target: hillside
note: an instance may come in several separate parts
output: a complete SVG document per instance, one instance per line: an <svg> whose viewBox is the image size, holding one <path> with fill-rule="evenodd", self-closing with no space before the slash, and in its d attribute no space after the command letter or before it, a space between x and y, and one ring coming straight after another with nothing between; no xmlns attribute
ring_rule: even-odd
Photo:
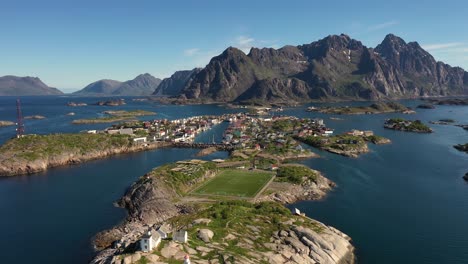
<svg viewBox="0 0 468 264"><path fill-rule="evenodd" d="M44 83L37 77L20 77L8 75L10 76L6 76L0 77L0 96L14 96L37 95L60 95L64 93L59 90L48 86Z"/></svg>
<svg viewBox="0 0 468 264"><path fill-rule="evenodd" d="M247 55L238 49L231 47L218 56L211 59L210 63L187 83L180 97L181 99L204 100L223 102L236 101L240 102L259 101L280 102L297 101L302 102L314 99L328 100L332 99L359 100L372 100L410 98L438 96L468 95L468 73L458 67L452 67L436 60L416 42L408 42L390 33L375 49L366 47L359 41L343 35L332 35L312 43L298 46L286 46L279 49L266 48L260 49L252 48Z"/></svg>
<svg viewBox="0 0 468 264"><path fill-rule="evenodd" d="M121 82L114 80L110 80L106 79L97 81L74 93L74 95L99 96L140 96L149 95L157 88L161 81L161 80L147 73L139 75L132 80Z"/></svg>
<svg viewBox="0 0 468 264"><path fill-rule="evenodd" d="M186 84L191 81L193 76L200 72L201 70L200 68L196 68L191 70L176 71L173 75L168 78L165 78L155 90L154 89L153 95L160 96L172 96L179 95L182 90L184 89Z"/></svg>

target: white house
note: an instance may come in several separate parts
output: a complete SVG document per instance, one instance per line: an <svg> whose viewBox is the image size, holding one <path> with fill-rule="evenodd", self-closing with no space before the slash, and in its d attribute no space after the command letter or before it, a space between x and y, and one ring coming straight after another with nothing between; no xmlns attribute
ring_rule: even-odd
<svg viewBox="0 0 468 264"><path fill-rule="evenodd" d="M145 143L147 141L147 137L136 137L138 138L134 138L133 141L136 143Z"/></svg>
<svg viewBox="0 0 468 264"><path fill-rule="evenodd" d="M150 231L149 231L141 238L140 243L140 247L143 252L149 252L153 250L154 248L158 246L161 241L161 237L159 233L158 232L154 232L154 234Z"/></svg>
<svg viewBox="0 0 468 264"><path fill-rule="evenodd" d="M187 243L188 239L188 235L187 231L183 230L179 230L181 231L174 232L173 239L174 241L182 243Z"/></svg>
<svg viewBox="0 0 468 264"><path fill-rule="evenodd" d="M161 237L161 238L165 239L168 238L168 234L171 233L171 229L169 225L165 224L164 224L160 226L157 231Z"/></svg>

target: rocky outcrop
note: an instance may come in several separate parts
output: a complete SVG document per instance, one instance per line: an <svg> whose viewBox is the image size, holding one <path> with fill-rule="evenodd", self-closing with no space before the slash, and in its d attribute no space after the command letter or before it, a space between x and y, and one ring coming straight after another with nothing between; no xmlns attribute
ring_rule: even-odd
<svg viewBox="0 0 468 264"><path fill-rule="evenodd" d="M282 204L291 204L298 201L305 200L318 200L324 198L331 189L337 185L327 178L323 176L320 172L314 171L316 176L316 180L306 180L300 184L294 184L286 182L273 182L269 185L265 191L264 190L265 195L260 195L256 200L256 202L271 201L278 202Z"/></svg>
<svg viewBox="0 0 468 264"><path fill-rule="evenodd" d="M213 263L205 258L217 259L223 259L224 263L259 263L263 262L276 263L354 263L354 248L351 244L351 239L340 231L316 221L303 216L290 215L286 217L287 221L282 223L282 228L271 233L271 219L254 219L246 225L242 224L242 231L228 227L237 223L235 214L232 221L228 221L221 237L213 232L211 227L213 220L207 217L214 217L211 211L204 217L197 217L199 212L190 208L190 204L196 203L196 199L188 203L180 197L176 188L170 185L161 175L161 171L156 170L142 177L134 184L130 188L117 204L126 208L129 213L128 218L120 225L110 230L102 232L95 237L94 241L95 247L101 250L91 263L97 264L134 263L142 257L167 264L169 260L177 260L182 261L185 255L189 253L193 263ZM162 247L158 249L156 254L139 252L135 244L150 226L155 227L167 221L177 225L177 221L181 221L191 234L189 240L196 240L195 243L180 244L173 241L164 243ZM312 199L323 197L334 184L320 174L314 182L306 182L297 189L282 189L283 193L276 197L265 196L260 198L255 202L272 201L284 203L294 202L300 199ZM249 256L234 254L228 248L230 243L243 252L247 252ZM198 184L212 176L206 175L197 180ZM174 216L180 216L173 220L165 221ZM219 229L219 221L213 227ZM257 250L258 245L262 247L262 251ZM185 218L181 218L180 214L185 214ZM284 214L280 211L273 211L277 213ZM266 220L270 224L264 225Z"/></svg>
<svg viewBox="0 0 468 264"><path fill-rule="evenodd" d="M69 165L77 164L91 160L104 158L112 155L136 152L163 147L169 146L171 143L161 142L144 145L133 145L96 149L85 152L85 153L78 150L64 150L61 152L56 154L39 157L32 159L26 159L17 157L15 152L2 152L0 159L0 176L10 176L30 174L45 171L50 168Z"/></svg>
<svg viewBox="0 0 468 264"><path fill-rule="evenodd" d="M6 126L10 126L15 125L15 122L9 121L0 121L0 127Z"/></svg>
<svg viewBox="0 0 468 264"><path fill-rule="evenodd" d="M214 234L214 232L208 229L200 229L198 232L197 237L206 243L209 243L212 238L213 238Z"/></svg>
<svg viewBox="0 0 468 264"><path fill-rule="evenodd" d="M195 100L209 100L221 102L239 101L246 102L268 101L282 103L290 101L302 102L314 99L363 99L370 100L459 95L468 95L468 73L462 69L438 62L416 42L407 43L399 37L389 34L375 49L366 47L360 42L343 34L330 36L312 43L299 46L286 46L277 50L269 48L260 49L252 48L248 55L233 47L228 48L220 55L212 59L209 64L189 81L182 93L181 98Z"/></svg>
<svg viewBox="0 0 468 264"><path fill-rule="evenodd" d="M59 90L48 86L42 82L39 78L35 77L20 77L8 75L10 76L6 76L0 77L0 96L16 96L39 95L60 95L64 93Z"/></svg>
<svg viewBox="0 0 468 264"><path fill-rule="evenodd" d="M182 90L184 89L188 82L192 80L193 76L200 72L201 70L200 68L196 68L191 70L177 71L172 75L168 78L163 79L162 81L154 91L152 95L159 96L174 96L179 95Z"/></svg>

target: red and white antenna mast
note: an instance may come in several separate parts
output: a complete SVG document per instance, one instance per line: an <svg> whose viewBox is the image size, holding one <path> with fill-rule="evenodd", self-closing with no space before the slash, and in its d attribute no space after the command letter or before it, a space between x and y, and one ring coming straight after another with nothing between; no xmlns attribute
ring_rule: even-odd
<svg viewBox="0 0 468 264"><path fill-rule="evenodd" d="M24 126L22 113L21 108L21 104L20 99L17 99L16 103L17 113L17 122L16 135L18 139L24 135Z"/></svg>

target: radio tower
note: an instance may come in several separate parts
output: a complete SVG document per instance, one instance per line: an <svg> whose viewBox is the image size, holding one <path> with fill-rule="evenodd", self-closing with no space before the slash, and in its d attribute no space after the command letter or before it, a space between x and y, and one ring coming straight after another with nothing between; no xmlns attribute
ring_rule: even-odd
<svg viewBox="0 0 468 264"><path fill-rule="evenodd" d="M21 104L20 99L17 99L16 103L17 113L17 122L16 135L18 139L24 135L24 126L22 113L21 108Z"/></svg>

